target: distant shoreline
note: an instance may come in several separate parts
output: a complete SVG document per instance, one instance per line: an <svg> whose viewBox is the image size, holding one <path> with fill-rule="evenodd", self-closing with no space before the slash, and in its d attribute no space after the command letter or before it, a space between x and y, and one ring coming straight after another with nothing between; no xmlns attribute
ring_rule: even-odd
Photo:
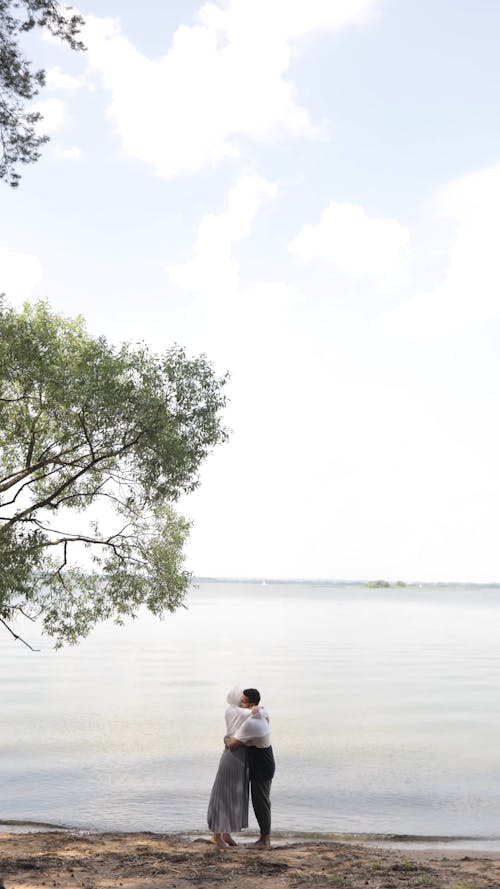
<svg viewBox="0 0 500 889"><path fill-rule="evenodd" d="M342 580L315 578L278 578L256 577L223 577L193 576L192 584L211 583L229 584L233 583L264 586L281 585L288 585L341 586L353 586L371 589L389 589L442 588L500 588L500 582L430 581L381 581L369 579L363 580Z"/></svg>
<svg viewBox="0 0 500 889"><path fill-rule="evenodd" d="M369 845L377 848L435 850L459 849L463 851L485 850L489 849L500 854L500 836L479 837L450 835L432 835L320 831L282 830L273 831L273 839L276 844L340 843ZM206 830L187 830L171 831L167 834L157 831L143 831L139 830L86 828L20 819L0 820L0 834L11 835L59 834L78 837L117 837L146 836L194 842L210 839L210 833ZM240 843L250 842L257 838L259 832L251 829L243 832L238 837Z"/></svg>

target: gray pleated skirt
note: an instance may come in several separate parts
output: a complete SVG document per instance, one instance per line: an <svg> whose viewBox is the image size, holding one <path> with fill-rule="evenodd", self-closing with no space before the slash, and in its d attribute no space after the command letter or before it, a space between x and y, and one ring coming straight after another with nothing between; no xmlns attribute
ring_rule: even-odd
<svg viewBox="0 0 500 889"><path fill-rule="evenodd" d="M247 750L243 745L233 750L226 749L222 754L210 797L207 816L209 829L217 833L238 831L248 826L249 789L248 776L248 761Z"/></svg>

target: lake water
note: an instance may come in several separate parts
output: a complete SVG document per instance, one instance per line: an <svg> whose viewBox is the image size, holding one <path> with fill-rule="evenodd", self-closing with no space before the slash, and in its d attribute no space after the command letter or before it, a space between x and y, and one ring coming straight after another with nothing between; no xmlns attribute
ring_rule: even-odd
<svg viewBox="0 0 500 889"><path fill-rule="evenodd" d="M79 646L56 652L27 625L22 634L42 647L41 653L31 653L4 632L0 635L0 683L2 710L0 733L0 819L43 821L85 829L175 831L205 831L207 800L223 744L225 695L233 684L259 687L271 715L277 772L273 787L273 830L364 833L500 839L500 589L459 587L370 589L355 585L204 583L189 594L188 607L160 622L146 615L122 628L102 626Z"/></svg>

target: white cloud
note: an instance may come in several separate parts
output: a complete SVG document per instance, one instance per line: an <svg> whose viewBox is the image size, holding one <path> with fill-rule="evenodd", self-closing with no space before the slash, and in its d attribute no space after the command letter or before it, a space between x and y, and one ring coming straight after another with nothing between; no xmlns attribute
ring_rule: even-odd
<svg viewBox="0 0 500 889"><path fill-rule="evenodd" d="M105 87L111 92L110 114L116 124L125 152L130 156L151 163L162 177L173 177L211 167L216 163L243 154L245 140L272 141L287 135L313 138L318 132L307 111L295 101L293 83L285 77L290 64L293 42L314 31L331 30L368 21L380 4L378 0L316 0L306 4L301 0L229 0L223 7L212 2L201 6L196 25L178 27L169 50L161 59L150 59L140 53L122 32L116 20L88 16L83 38L87 46L90 69L99 74Z"/></svg>
<svg viewBox="0 0 500 889"><path fill-rule="evenodd" d="M46 71L46 85L48 89L59 90L67 92L71 92L81 87L82 83L81 79L64 73L59 66L51 66Z"/></svg>
<svg viewBox="0 0 500 889"><path fill-rule="evenodd" d="M498 261L498 246L500 242L500 165L456 180L440 192L434 205L441 225L443 220L453 234L447 269L441 280L431 289L419 292L379 319L380 332L397 336L444 336L462 331L471 325L500 315L500 267Z"/></svg>
<svg viewBox="0 0 500 889"><path fill-rule="evenodd" d="M168 266L167 271L173 284L192 293L216 292L220 295L234 294L239 285L238 263L231 255L232 246L249 235L252 222L263 203L276 195L276 186L258 176L242 175L229 194L226 211L221 214L209 214L200 222L194 256L184 263Z"/></svg>
<svg viewBox="0 0 500 889"><path fill-rule="evenodd" d="M38 123L38 128L45 133L56 131L62 127L65 121L66 113L65 105L63 101L57 98L53 98L33 103L32 110L41 114L43 119Z"/></svg>
<svg viewBox="0 0 500 889"><path fill-rule="evenodd" d="M82 154L82 149L76 146L70 147L65 148L54 143L53 147L53 151L56 157L63 160L77 160L81 158Z"/></svg>
<svg viewBox="0 0 500 889"><path fill-rule="evenodd" d="M230 0L222 6L217 3L206 3L200 10L199 19L207 25L225 33L230 41L247 40L249 37L259 43L277 40L293 41L301 38L309 33L322 30L332 32L351 25L361 25L370 21L382 6L381 0L309 0L308 4L300 0Z"/></svg>
<svg viewBox="0 0 500 889"><path fill-rule="evenodd" d="M342 272L358 280L375 279L387 285L393 285L404 280L411 253L409 230L397 220L369 216L363 207L345 202L330 202L317 225L306 224L288 247L303 262L318 260L327 262Z"/></svg>
<svg viewBox="0 0 500 889"><path fill-rule="evenodd" d="M19 303L31 297L42 276L42 265L34 255L12 250L4 245L0 245L0 293L5 293L9 303Z"/></svg>
<svg viewBox="0 0 500 889"><path fill-rule="evenodd" d="M269 376L276 371L278 380L283 367L278 372L276 365L281 363L289 349L297 356L295 338L283 340L283 331L289 328L290 320L303 298L296 287L285 281L248 280L240 272L239 261L231 254L235 244L250 236L258 213L276 194L276 185L256 175L242 175L229 192L226 209L219 214L208 214L200 222L193 254L186 262L165 267L171 281L176 286L194 295L194 299L186 302L185 330L178 331L179 342L189 343L189 349L216 356L221 371L230 367L232 376L239 379L239 389L242 405L254 400L261 384L269 390ZM247 391L249 362L253 367L250 386ZM267 410L262 402L259 409L262 418ZM234 404L230 410L231 416L239 410Z"/></svg>

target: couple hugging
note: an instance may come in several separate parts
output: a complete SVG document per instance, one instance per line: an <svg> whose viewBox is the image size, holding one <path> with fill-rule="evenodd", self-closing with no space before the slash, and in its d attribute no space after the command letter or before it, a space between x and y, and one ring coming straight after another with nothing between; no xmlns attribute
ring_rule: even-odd
<svg viewBox="0 0 500 889"><path fill-rule="evenodd" d="M225 749L221 757L211 794L208 809L208 826L213 833L212 840L220 849L237 845L230 833L248 827L249 784L253 807L260 831L260 838L253 846L262 849L270 849L271 815L270 790L275 766L270 736L269 717L265 708L260 705L260 692L253 688L233 688L227 696Z"/></svg>

